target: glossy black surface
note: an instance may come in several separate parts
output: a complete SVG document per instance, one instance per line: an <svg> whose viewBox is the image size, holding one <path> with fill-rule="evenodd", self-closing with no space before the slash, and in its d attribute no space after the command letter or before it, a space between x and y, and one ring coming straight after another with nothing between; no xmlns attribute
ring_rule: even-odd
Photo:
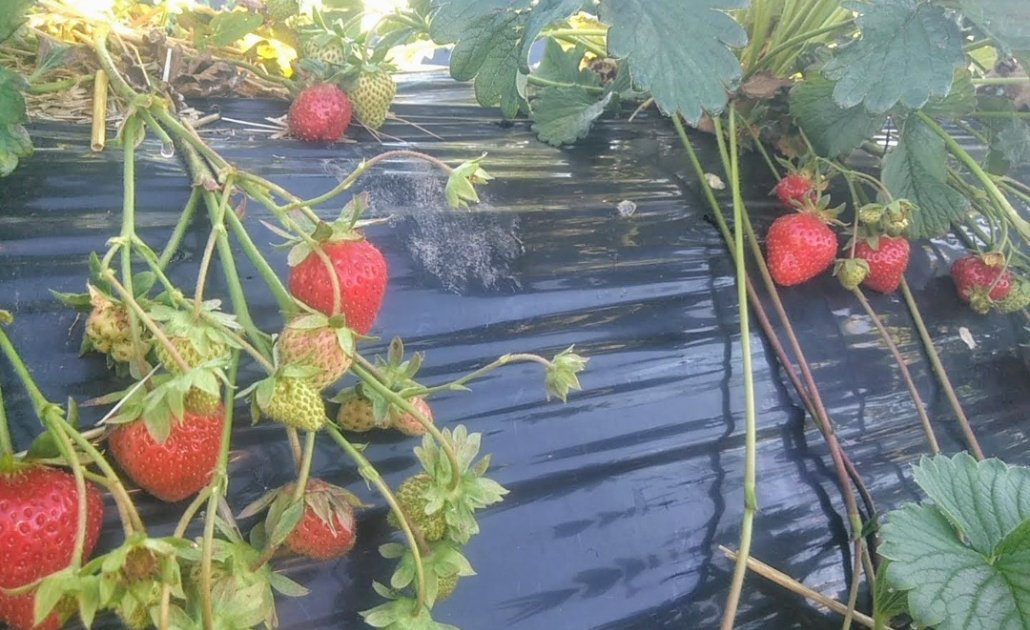
<svg viewBox="0 0 1030 630"><path fill-rule="evenodd" d="M268 177L306 198L331 188L361 159L403 145L454 163L489 151L485 167L497 178L481 191L484 203L473 213L449 211L442 202L443 179L420 163L396 162L377 169L355 188L371 192L376 214L396 216L390 225L369 229L369 237L387 254L391 285L373 335L404 337L410 350L427 351L424 381L440 383L510 351L555 352L573 344L591 361L568 405L545 401L541 372L523 365L492 373L469 393L440 395L433 405L442 426L462 423L484 434L484 449L493 454L493 477L512 491L505 502L481 513L482 532L467 549L479 576L463 580L453 598L438 606L438 618L467 630L716 628L732 568L715 546L736 547L742 506L743 397L733 268L670 125L655 116L601 123L580 146L559 150L537 142L525 122L502 126L495 112L474 106L470 89L436 73L407 77L395 113L442 138L398 122L387 123L383 146L359 130L356 143L317 146L277 140L222 122L210 142L232 162ZM31 128L40 151L13 176L0 182L0 306L16 313L11 331L48 396L85 398L121 387L98 355L77 357L83 322L47 292L84 290L87 257L119 230L122 158L116 149L92 155L86 128L47 124ZM830 276L782 293L844 445L884 511L917 497L908 466L928 449L898 369L858 304ZM842 596L850 560L840 495L824 442L805 415L757 328L753 339L759 420L759 480L754 555L830 596ZM946 271L954 243L915 244L908 277L985 450L1014 463L1027 463L1025 425L1030 403L1015 321L997 315L979 319L957 301ZM277 565L315 593L279 606L284 629L361 628L358 612L380 603L369 583L388 578L390 566L375 550L392 537L381 502L336 447L326 440L316 452L317 474L351 489L377 507L361 513L358 548L345 560L321 565L289 558ZM233 437L231 503L237 510L273 486L289 481L289 455L279 427L241 422ZM149 138L138 153L138 220L142 236L160 247L189 192L176 158L162 157L159 142ZM884 316L908 361L946 451L961 449L960 432L926 362L900 297L873 296L874 307ZM738 628L838 628L839 620L755 576L749 577ZM394 485L417 469L411 442L383 432L372 436L367 455ZM766 194L772 184L763 164L745 163L745 193L757 225L767 225L778 212ZM5 363L0 368L17 444L23 449L39 427ZM282 324L274 302L238 251L257 322L270 331ZM200 221L189 232L172 277L191 286L207 229ZM257 121L286 113L285 102L215 102L228 117ZM153 532L166 533L180 511L135 493ZM258 223L269 216L252 203L245 218L259 244L278 240ZM696 138L711 169L719 170L708 138ZM271 261L285 275L285 255L265 245ZM620 216L615 204L624 199L638 204L632 216ZM117 543L119 532L111 519L102 545ZM958 336L967 326L978 344L972 351ZM213 273L211 295L224 293L220 273ZM383 352L381 341L365 351Z"/></svg>

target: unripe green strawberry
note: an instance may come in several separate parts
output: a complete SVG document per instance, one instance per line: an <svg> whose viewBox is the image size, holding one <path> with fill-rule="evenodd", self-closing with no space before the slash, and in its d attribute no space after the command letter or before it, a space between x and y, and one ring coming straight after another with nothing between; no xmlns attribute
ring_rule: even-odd
<svg viewBox="0 0 1030 630"><path fill-rule="evenodd" d="M153 622L150 612L150 607L160 604L161 587L155 582L147 602L141 602L131 595L125 595L115 611L116 615L129 630L144 630L153 626Z"/></svg>
<svg viewBox="0 0 1030 630"><path fill-rule="evenodd" d="M209 415L213 414L219 409L222 404L222 400L221 396L209 393L196 387L191 387L184 397L184 405L187 410L202 415Z"/></svg>
<svg viewBox="0 0 1030 630"><path fill-rule="evenodd" d="M275 22L283 22L299 13L300 9L298 0L268 0L265 6L265 14L271 20Z"/></svg>
<svg viewBox="0 0 1030 630"><path fill-rule="evenodd" d="M390 426L409 436L420 436L426 434L427 428L411 414L397 409L392 409L390 416ZM410 399L410 402L417 410L431 422L434 418L429 404L422 398L417 397Z"/></svg>
<svg viewBox="0 0 1030 630"><path fill-rule="evenodd" d="M311 38L304 40L301 46L301 55L304 59L308 59L320 62L327 65L343 65L346 58L346 52L342 43L335 40L325 41L318 38Z"/></svg>
<svg viewBox="0 0 1030 630"><path fill-rule="evenodd" d="M1020 310L1030 305L1030 280L1019 278L1013 278L1012 288L1008 294L1002 299L994 303L995 309L1002 313L1012 313Z"/></svg>
<svg viewBox="0 0 1030 630"><path fill-rule="evenodd" d="M283 377L276 380L274 392L269 403L261 410L273 419L283 424L307 431L317 431L323 427L326 417L326 412L323 400L319 391L307 381L293 377Z"/></svg>
<svg viewBox="0 0 1030 630"><path fill-rule="evenodd" d="M444 577L438 577L438 587L436 601L439 602L449 598L453 593L460 577L456 574L455 574Z"/></svg>
<svg viewBox="0 0 1030 630"><path fill-rule="evenodd" d="M426 541L431 542L442 539L446 533L447 527L444 514L442 509L430 514L426 514L425 509L429 502L426 493L434 484L433 478L426 474L418 474L404 481L396 492L396 498L399 505L409 520L418 527ZM395 515L391 513L388 517L388 522L395 527L400 527Z"/></svg>
<svg viewBox="0 0 1030 630"><path fill-rule="evenodd" d="M206 352L201 352L190 338L177 336L168 338L189 368L193 368L201 364L223 356L227 355L229 350L226 345L216 342L210 342ZM169 350L164 344L157 344L156 351L157 358L170 373L178 375L184 372Z"/></svg>
<svg viewBox="0 0 1030 630"><path fill-rule="evenodd" d="M372 402L364 398L354 397L342 404L338 410L337 421L342 429L353 432L365 432L370 431L378 426L375 420Z"/></svg>
<svg viewBox="0 0 1030 630"><path fill-rule="evenodd" d="M834 271L843 287L848 290L856 290L867 277L869 273L869 264L864 260L856 258L847 258L838 260Z"/></svg>
<svg viewBox="0 0 1030 630"><path fill-rule="evenodd" d="M344 349L344 344L340 338L340 329L324 326L310 328L303 326L303 320L311 316L302 316L288 323L279 339L278 348L281 362L285 364L294 364L314 367L319 371L309 380L319 391L336 382L346 373L352 362L352 358ZM343 330L343 335L350 334Z"/></svg>
<svg viewBox="0 0 1030 630"><path fill-rule="evenodd" d="M85 332L95 350L110 356L117 361L128 362L133 358L133 345L127 307L112 300L89 285L91 303L93 308L86 322ZM148 345L150 338L146 330L141 328L141 341ZM144 352L148 351L145 346Z"/></svg>
<svg viewBox="0 0 1030 630"><path fill-rule="evenodd" d="M384 71L378 71L374 73L363 74L358 78L357 85L349 94L355 115L362 124L373 129L379 129L385 121L390 106L396 93L396 85L391 75Z"/></svg>

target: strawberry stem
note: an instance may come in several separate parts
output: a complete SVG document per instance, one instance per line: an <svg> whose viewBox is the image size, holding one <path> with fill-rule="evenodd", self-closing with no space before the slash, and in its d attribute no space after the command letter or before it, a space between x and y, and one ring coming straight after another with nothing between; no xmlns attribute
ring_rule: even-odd
<svg viewBox="0 0 1030 630"><path fill-rule="evenodd" d="M461 481L461 465L453 446L432 421L425 417L419 409L385 385L379 377L375 375L375 367L359 354L355 353L351 370L355 375L385 398L392 404L414 417L440 445L449 460L453 473L452 488L457 488Z"/></svg>
<svg viewBox="0 0 1030 630"><path fill-rule="evenodd" d="M474 380L495 369L511 364L521 362L536 362L547 368L553 367L552 362L543 357L533 354L520 353L505 355L486 365L464 376L444 384L423 389L418 395L423 396L431 395L439 392L459 389L465 384Z"/></svg>
<svg viewBox="0 0 1030 630"><path fill-rule="evenodd" d="M142 131L142 123L137 119L129 117L123 128L123 202L121 236L121 268L125 291L131 297L133 293L132 260L132 250L130 245L135 235L135 148L139 135ZM129 322L133 351L131 361L136 373L141 374L146 372L144 355L139 322L135 314L130 312Z"/></svg>
<svg viewBox="0 0 1030 630"><path fill-rule="evenodd" d="M298 477L292 497L292 503L303 502L310 474L317 432L307 432L302 457L298 469ZM256 571L270 560L278 550L285 540L275 545L269 545L254 564L251 570Z"/></svg>
<svg viewBox="0 0 1030 630"><path fill-rule="evenodd" d="M224 185L221 197L215 207L210 210L211 230L203 254L198 272L194 297L194 320L199 322L203 309L203 297L208 273L216 244L220 236L225 233L224 224L224 217L232 189L232 179L231 178ZM205 194L205 200L209 200L211 193Z"/></svg>
<svg viewBox="0 0 1030 630"><path fill-rule="evenodd" d="M269 288L276 300L281 311L286 315L297 311L298 307L294 299L289 293L278 276L258 250L250 236L235 213L228 213L227 217L229 226L248 259Z"/></svg>
<svg viewBox="0 0 1030 630"><path fill-rule="evenodd" d="M177 252L185 233L189 226L195 213L196 208L200 199L200 187L193 187L189 198L182 212L170 237L157 261L158 266L163 269L169 264Z"/></svg>
<svg viewBox="0 0 1030 630"><path fill-rule="evenodd" d="M393 159L407 157L419 159L433 164L449 175L454 169L438 158L420 152L409 150L394 150L385 152L359 164L351 174L331 190L324 194L308 200L298 200L281 208L285 211L292 211L306 206L312 207L330 200L351 187L364 173L380 162Z"/></svg>
<svg viewBox="0 0 1030 630"><path fill-rule="evenodd" d="M2 389L2 384L0 384L0 462L8 461L12 459L15 452L7 418Z"/></svg>
<svg viewBox="0 0 1030 630"><path fill-rule="evenodd" d="M932 453L936 454L941 452L929 418L927 414L923 403L903 357L881 320L874 310L861 290L857 288L852 291L874 324L898 365L899 369L913 400Z"/></svg>
<svg viewBox="0 0 1030 630"><path fill-rule="evenodd" d="M969 421L963 409L944 366L941 361L907 281L902 277L901 286L902 293L913 319L914 324L919 334L931 365L959 423L967 443L977 460L982 461L985 457Z"/></svg>
<svg viewBox="0 0 1030 630"><path fill-rule="evenodd" d="M81 463L80 464L71 441L61 425L47 421L47 427L55 439L59 452L71 468L74 477L77 496L77 523L72 556L70 562L70 566L75 569L80 568L83 560L86 532L86 528L88 521L88 500L86 484Z"/></svg>
<svg viewBox="0 0 1030 630"><path fill-rule="evenodd" d="M152 334L163 344L178 366L184 373L190 371L190 367L163 331L146 313L126 288L117 279L109 269L102 277L112 285L124 302L128 304Z"/></svg>
<svg viewBox="0 0 1030 630"><path fill-rule="evenodd" d="M412 554L415 566L417 601L415 613L417 616L425 606L425 574L420 547L407 516L398 503L394 494L375 468L358 449L353 446L340 432L336 426L330 423L326 427L327 432L358 466L359 474L375 486L388 505L395 516L405 537Z"/></svg>
<svg viewBox="0 0 1030 630"><path fill-rule="evenodd" d="M736 263L736 276L745 402L745 435L744 506L738 555L721 626L722 630L729 630L733 628L745 577L752 539L754 517L758 508L756 496L756 435L757 429L748 303L746 288L746 272L743 216L746 212L740 190L739 153L737 143L736 107L731 103L728 115L729 123L729 144L728 151L723 134L720 116L713 118L716 135L725 170L730 181L733 202L734 216L733 258Z"/></svg>

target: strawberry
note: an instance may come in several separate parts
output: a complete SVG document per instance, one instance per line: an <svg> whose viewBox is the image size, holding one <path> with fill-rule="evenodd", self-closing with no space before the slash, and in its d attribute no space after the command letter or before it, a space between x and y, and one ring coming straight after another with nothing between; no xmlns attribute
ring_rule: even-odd
<svg viewBox="0 0 1030 630"><path fill-rule="evenodd" d="M959 297L963 301L969 303L972 308L979 313L986 314L994 302L1003 300L1010 292L1012 283L1011 276L1008 270L1004 268L1004 264L988 264L982 256L966 256L955 261L951 266L950 273L956 285Z"/></svg>
<svg viewBox="0 0 1030 630"><path fill-rule="evenodd" d="M349 330L343 327L333 327L329 319L319 313L294 318L286 326L278 341L279 358L285 364L294 364L313 367L317 371L310 381L319 391L339 380L351 366L354 349L353 337Z"/></svg>
<svg viewBox="0 0 1030 630"><path fill-rule="evenodd" d="M782 286L793 286L804 282L818 275L828 268L834 261L838 245L836 235L825 222L813 213L801 212L778 217L773 223L767 235L767 259L770 272L774 280Z"/></svg>
<svg viewBox="0 0 1030 630"><path fill-rule="evenodd" d="M337 423L345 430L353 432L366 432L379 427L375 419L372 402L362 397L354 396L342 403L337 414Z"/></svg>
<svg viewBox="0 0 1030 630"><path fill-rule="evenodd" d="M346 51L342 43L335 39L330 39L324 36L311 37L304 40L301 46L301 54L303 58L317 61L329 66L338 65L343 65L346 59Z"/></svg>
<svg viewBox="0 0 1030 630"><path fill-rule="evenodd" d="M310 479L306 487L304 499L305 505L303 516L284 543L294 553L318 560L327 560L345 555L352 549L356 541L357 529L353 506L361 506L357 498L350 492L317 479ZM278 501L284 502L283 509L291 503L295 485L291 483L280 492ZM269 512L269 519L273 519L278 507L274 503ZM275 525L266 522L266 528Z"/></svg>
<svg viewBox="0 0 1030 630"><path fill-rule="evenodd" d="M442 539L447 531L447 526L443 509L438 509L430 514L425 513L430 501L427 495L435 484L433 478L426 474L419 474L405 480L395 492L397 502L401 509L408 519L412 523L420 530L425 540L431 542ZM400 527L396 517L391 511L387 521L396 527Z"/></svg>
<svg viewBox="0 0 1030 630"><path fill-rule="evenodd" d="M814 203L818 197L818 193L810 177L802 172L793 172L780 179L775 188L775 192L782 205L787 208L793 208L797 205L809 201Z"/></svg>
<svg viewBox="0 0 1030 630"><path fill-rule="evenodd" d="M868 261L856 258L838 259L835 264L834 274L837 276L842 286L848 290L856 290L868 275L870 270Z"/></svg>
<svg viewBox="0 0 1030 630"><path fill-rule="evenodd" d="M425 426L416 419L412 414L393 408L390 415L390 426L409 436L420 436L425 434L427 430ZM433 421L433 415L430 406L423 398L417 397L410 399L410 403L424 416L431 422Z"/></svg>
<svg viewBox="0 0 1030 630"><path fill-rule="evenodd" d="M1013 278L1012 289L1006 297L996 303L995 307L999 312L1008 314L1018 311L1027 307L1030 303L1030 280L1021 277L1017 278Z"/></svg>
<svg viewBox="0 0 1030 630"><path fill-rule="evenodd" d="M196 493L210 483L220 450L224 426L224 407L220 404L212 414L201 414L187 410L181 420L171 419L167 439L160 441L156 440L145 419L138 419L117 426L108 437L113 456L133 481L148 493L166 502L178 502Z"/></svg>
<svg viewBox="0 0 1030 630"><path fill-rule="evenodd" d="M875 245L866 240L859 240L855 247L855 257L868 261L869 273L862 283L867 287L883 293L891 293L899 287L909 261L910 251L909 242L903 238L879 237Z"/></svg>
<svg viewBox="0 0 1030 630"><path fill-rule="evenodd" d="M154 319L163 323L163 329L170 342L188 369L184 370L168 348L162 343L156 344L155 353L159 361L170 374L177 376L188 374L195 384L200 377L198 370L208 371L205 388L194 386L187 391L184 400L186 409L205 416L215 414L222 404L219 382L214 377L222 372L230 358L230 349L239 345L226 331L239 331L241 327L232 315L218 311L219 300L206 301L202 306L203 319L198 321L193 311L181 311L161 305L155 305L150 312Z"/></svg>
<svg viewBox="0 0 1030 630"><path fill-rule="evenodd" d="M288 125L290 133L301 140L335 142L343 136L351 121L351 104L349 98L335 85L324 83L308 87L300 93L289 108Z"/></svg>
<svg viewBox="0 0 1030 630"><path fill-rule="evenodd" d="M363 73L359 76L356 84L349 94L356 118L367 127L374 129L379 129L385 120L396 93L396 85L390 73L382 69L372 73Z"/></svg>
<svg viewBox="0 0 1030 630"><path fill-rule="evenodd" d="M90 285L88 287L92 309L86 321L85 332L92 348L99 352L107 354L116 361L129 362L133 357L133 348L128 310L123 304L116 302ZM149 346L149 335L141 326L141 340L146 344L144 354Z"/></svg>
<svg viewBox="0 0 1030 630"><path fill-rule="evenodd" d="M290 376L281 376L267 379L261 383L273 383L271 389L267 386L258 388L256 397L259 408L272 419L283 424L307 431L317 431L323 427L326 417L326 412L324 402L319 391L306 379Z"/></svg>
<svg viewBox="0 0 1030 630"><path fill-rule="evenodd" d="M265 14L268 19L274 22L284 22L288 19L297 15L300 11L299 0L268 0L265 5Z"/></svg>
<svg viewBox="0 0 1030 630"><path fill-rule="evenodd" d="M0 548L3 560L0 564L0 589L12 589L26 585L68 566L72 559L78 521L78 497L74 476L66 471L48 467L18 464L0 464L4 468L0 475ZM39 626L34 625L34 591L18 595L9 595L0 590L0 620L19 630L55 630L62 625L62 612L55 611ZM87 519L83 552L87 558L95 548L102 527L104 507L101 495L91 483L87 482Z"/></svg>
<svg viewBox="0 0 1030 630"><path fill-rule="evenodd" d="M355 233L348 238L323 243L321 247L332 263L339 282L341 312L345 317L347 326L361 335L367 334L371 329L380 309L385 294L388 277L387 263L381 252L371 243ZM300 262L291 268L289 281L290 289L294 296L312 308L328 316L333 315L334 294L329 272L321 257L310 251Z"/></svg>
<svg viewBox="0 0 1030 630"><path fill-rule="evenodd" d="M436 601L439 602L448 599L453 593L457 585L459 577L456 573L451 575L438 577Z"/></svg>

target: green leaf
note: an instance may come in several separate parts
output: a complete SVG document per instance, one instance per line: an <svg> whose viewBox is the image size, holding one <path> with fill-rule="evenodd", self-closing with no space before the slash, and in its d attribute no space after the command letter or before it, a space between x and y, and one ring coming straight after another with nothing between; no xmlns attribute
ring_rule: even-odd
<svg viewBox="0 0 1030 630"><path fill-rule="evenodd" d="M276 522L269 541L270 546L276 547L282 544L289 536L297 526L304 514L304 501L299 501L292 504L284 510L282 514Z"/></svg>
<svg viewBox="0 0 1030 630"><path fill-rule="evenodd" d="M28 86L27 81L21 75L4 68L0 66L0 129L9 125L24 123L28 121L24 99L22 93Z"/></svg>
<svg viewBox="0 0 1030 630"><path fill-rule="evenodd" d="M1022 630L1030 625L1030 584L1027 579L1030 550L1024 535L1021 541L1014 541L1009 554L996 559L984 555L965 545L961 536L936 507L911 505L891 513L883 530L884 541L880 553L891 560L886 575L893 588L907 592L909 612L920 626L932 626L939 630ZM1022 535L1026 528L1017 531Z"/></svg>
<svg viewBox="0 0 1030 630"><path fill-rule="evenodd" d="M1001 540L1030 517L1030 469L1006 466L1003 462L993 459L978 463L968 454L963 453L951 458L945 457L923 458L914 470L914 480L937 506L967 538L971 547L982 554L990 554Z"/></svg>
<svg viewBox="0 0 1030 630"><path fill-rule="evenodd" d="M1030 161L1030 128L1025 121L1013 117L1001 123L993 133L991 144L991 149L1003 156L1009 167L1014 168Z"/></svg>
<svg viewBox="0 0 1030 630"><path fill-rule="evenodd" d="M288 597L303 597L310 593L309 589L279 573L272 572L269 577L271 587L281 594Z"/></svg>
<svg viewBox="0 0 1030 630"><path fill-rule="evenodd" d="M34 439L29 448L27 454L27 459L32 460L57 458L61 456L57 443L51 432L47 431L39 435Z"/></svg>
<svg viewBox="0 0 1030 630"><path fill-rule="evenodd" d="M8 176L17 167L19 159L31 156L33 152L33 146L28 133L22 125L27 119L24 100L20 92L25 86L25 81L21 76L0 67L0 177Z"/></svg>
<svg viewBox="0 0 1030 630"><path fill-rule="evenodd" d="M886 155L883 162L882 181L894 198L908 199L918 207L913 214L907 232L908 237L912 239L934 238L949 231L952 222L960 219L968 209L968 202L960 193L946 183L946 152L944 142L924 123L916 117L910 117L905 123L897 146Z"/></svg>
<svg viewBox="0 0 1030 630"><path fill-rule="evenodd" d="M134 297L139 298L149 293L156 281L156 274L150 271L146 271L135 274L132 281Z"/></svg>
<svg viewBox="0 0 1030 630"><path fill-rule="evenodd" d="M599 86L601 82L597 73L587 68L581 68L581 64L585 50L581 45L566 51L555 39L547 38L542 58L535 71L534 76L548 81L595 86Z"/></svg>
<svg viewBox="0 0 1030 630"><path fill-rule="evenodd" d="M599 9L601 21L611 25L608 34L608 51L615 57L628 59L632 65L633 79L642 89L650 91L660 109L666 113L678 111L692 124L697 125L705 111L715 114L724 110L728 90L733 91L738 85L743 74L738 59L727 47L744 47L748 40L743 28L722 10L747 7L747 0L602 0Z"/></svg>
<svg viewBox="0 0 1030 630"><path fill-rule="evenodd" d="M1016 50L1030 50L1030 4L1023 0L960 0L960 5L964 15L1005 47Z"/></svg>
<svg viewBox="0 0 1030 630"><path fill-rule="evenodd" d="M836 84L821 76L808 76L789 91L790 112L809 139L818 155L833 158L849 153L882 128L886 120L886 114L875 115L869 113L861 104L842 109L832 97Z"/></svg>
<svg viewBox="0 0 1030 630"><path fill-rule="evenodd" d="M520 19L517 15L502 12L480 17L471 24L469 33L456 43L450 58L450 73L455 80L464 81L475 79L474 90L477 101L482 106L499 105L503 116L510 119L517 114L519 107L519 96L517 82L519 71L518 53L519 47L519 36L518 27Z"/></svg>
<svg viewBox="0 0 1030 630"><path fill-rule="evenodd" d="M916 0L875 0L869 3L843 2L842 7L861 13L857 21L862 33L862 38L843 48L822 70L826 77L838 81L834 91L834 98L840 106L847 108L863 103L871 113L884 113L900 101L906 107L919 110L933 95L946 96L951 88L955 68L964 62L961 34L954 20L948 18L944 10Z"/></svg>
<svg viewBox="0 0 1030 630"><path fill-rule="evenodd" d="M264 22L260 14L247 11L234 11L229 13L220 13L211 21L210 26L212 30L211 43L217 46L228 46L252 32Z"/></svg>
<svg viewBox="0 0 1030 630"><path fill-rule="evenodd" d="M27 11L33 4L35 0L0 0L0 43L4 42L16 32L25 21L25 15Z"/></svg>
<svg viewBox="0 0 1030 630"><path fill-rule="evenodd" d="M976 111L977 105L976 88L972 82L972 76L967 68L956 68L953 83L949 94L943 98L936 96L931 98L921 111L932 117L942 117L957 118Z"/></svg>
<svg viewBox="0 0 1030 630"><path fill-rule="evenodd" d="M539 139L553 146L560 146L564 144L571 144L585 137L589 132L593 123L604 111L612 96L609 91L601 100L580 87L545 88L533 103L534 115L533 131L537 133Z"/></svg>

